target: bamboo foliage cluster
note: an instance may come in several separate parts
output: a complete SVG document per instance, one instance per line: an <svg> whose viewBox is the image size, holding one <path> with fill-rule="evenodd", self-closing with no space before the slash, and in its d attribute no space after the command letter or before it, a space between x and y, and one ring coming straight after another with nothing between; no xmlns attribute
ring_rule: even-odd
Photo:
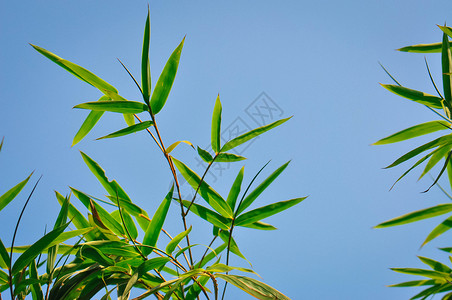
<svg viewBox="0 0 452 300"><path fill-rule="evenodd" d="M440 119L416 125L398 132L380 140L374 144L379 145L399 142L440 131L445 131L445 134L408 152L386 167L391 168L420 156L422 156L396 180L395 184L415 168L426 162L419 179L432 170L438 164L439 170L432 184L425 192L437 184L447 197L449 202L440 204L403 215L384 222L374 227L383 228L415 222L442 215L449 214L449 216L445 219L430 232L421 245L421 247L450 230L452 226L452 206L451 202L452 198L437 182L446 171L450 185L452 189L452 133L449 132L452 128L452 58L449 38L452 37L452 28L445 26L438 26L442 33L442 43L422 44L404 47L399 49L400 51L418 53L441 53L441 62L442 92L438 87L432 77L427 61L425 61L430 79L437 94L436 96L402 86L390 73L385 70L396 84L382 84L382 86L391 92L425 106L437 115ZM391 268L396 272L424 277L419 279L392 285L392 287L423 287L421 291L410 299L426 299L439 293L443 300L452 299L452 268L448 265L426 257L419 256L420 261L426 265L426 269L414 268ZM441 250L452 254L452 247L442 247Z"/></svg>
<svg viewBox="0 0 452 300"><path fill-rule="evenodd" d="M248 276L253 270L229 265L229 257L232 253L246 260L233 236L235 227L245 227L260 230L273 230L277 228L262 221L303 201L306 197L291 199L256 208L250 208L257 199L284 170L290 162L282 165L253 188L253 184L266 165L256 174L248 184L244 183L244 166L240 169L227 196L223 197L204 180L212 164L241 161L247 158L228 152L236 147L286 122L289 118L283 119L247 132L221 145L221 124L222 108L219 95L216 99L212 115L211 138L213 154L197 146L197 153L207 164L205 172L200 176L185 163L170 154L179 144L187 144L195 149L190 141L178 141L167 147L158 127L157 116L164 107L175 79L184 43L185 37L170 56L156 83L152 86L149 58L150 36L150 21L148 12L144 32L141 69L141 85L121 62L142 94L142 101L131 101L120 95L117 89L91 72L36 45L31 45L34 49L76 77L94 87L103 94L98 101L82 103L73 108L90 110L89 114L74 137L73 146L81 141L97 123L105 112L122 114L128 126L97 139L116 138L145 130L162 154L173 177L174 183L153 214L147 212L134 202L117 181L107 178L104 169L91 157L81 151L82 159L107 193L106 199L98 198L71 186L67 196L55 192L60 209L52 230L30 245L17 246L14 242L21 216L18 221L10 246L0 239L0 295L7 293L14 299L90 299L95 296L110 300L116 294L119 300L129 299L134 294L139 295L132 299L143 299L150 296L160 299L217 299L225 297L227 282L260 299L290 299L282 293L260 281ZM192 226L188 225L187 216L191 212L213 227L209 245L201 257L195 257L192 249L199 246L190 241ZM179 206L183 231L173 236L163 228L171 205ZM0 211L16 198L30 180L32 174L0 197ZM192 199L182 199L177 170L196 192ZM82 204L84 211L77 209L74 203ZM205 201L202 205L197 200L197 194ZM32 196L31 191L23 210Z"/></svg>

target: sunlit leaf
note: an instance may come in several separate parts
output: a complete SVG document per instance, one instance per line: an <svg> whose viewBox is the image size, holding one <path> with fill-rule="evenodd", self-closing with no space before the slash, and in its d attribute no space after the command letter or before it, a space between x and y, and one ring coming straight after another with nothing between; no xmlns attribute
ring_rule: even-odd
<svg viewBox="0 0 452 300"><path fill-rule="evenodd" d="M242 276L227 274L216 274L216 277L220 278L224 280L241 289L251 295L259 299L264 300L272 300L276 299L281 300L289 300L289 298L275 289L268 285L252 278Z"/></svg>
<svg viewBox="0 0 452 300"><path fill-rule="evenodd" d="M225 152L218 154L215 160L217 162L233 162L245 160L246 158L242 156L230 153L226 153Z"/></svg>
<svg viewBox="0 0 452 300"><path fill-rule="evenodd" d="M249 262L246 258L241 252L235 240L232 236L231 237L228 231L221 230L219 234L220 238L229 246L229 251L230 251L236 255Z"/></svg>
<svg viewBox="0 0 452 300"><path fill-rule="evenodd" d="M95 111L106 111L119 113L132 114L140 113L144 111L147 111L148 107L144 104L139 102L131 101L122 101L124 100L115 101L104 101L88 102L76 105L74 108L87 109Z"/></svg>
<svg viewBox="0 0 452 300"><path fill-rule="evenodd" d="M213 160L213 158L210 153L205 150L204 150L198 146L197 149L197 151L200 157L207 163L211 163Z"/></svg>
<svg viewBox="0 0 452 300"><path fill-rule="evenodd" d="M147 129L151 126L153 126L153 122L151 121L143 121L145 122L138 123L136 124L122 129L107 135L96 139L98 140L108 138L113 138L122 136L130 134Z"/></svg>
<svg viewBox="0 0 452 300"><path fill-rule="evenodd" d="M0 240L0 268L7 269L11 268L10 267L10 258L8 253L1 239Z"/></svg>
<svg viewBox="0 0 452 300"><path fill-rule="evenodd" d="M116 220L123 225L124 231L126 233L130 234L131 238L134 240L136 240L138 236L138 232L134 222L130 215L128 214L126 210L122 209L122 211L120 214L119 210L116 210L111 213L111 216ZM124 220L124 223L121 221ZM121 217L122 214L122 219Z"/></svg>
<svg viewBox="0 0 452 300"><path fill-rule="evenodd" d="M425 219L430 218L444 214L452 211L452 204L447 203L445 204L441 204L428 208L415 211L398 217L387 221L375 226L375 228L381 228L401 225Z"/></svg>
<svg viewBox="0 0 452 300"><path fill-rule="evenodd" d="M450 129L450 123L443 121L432 121L420 124L419 124L398 132L380 140L374 143L373 145L380 145L398 142L416 137L434 132L441 130Z"/></svg>
<svg viewBox="0 0 452 300"><path fill-rule="evenodd" d="M218 212L225 217L232 217L232 210L223 198L211 187L203 180L202 183L200 177L183 163L173 157L173 161L178 170L179 170L187 182L191 185L193 189L197 190L199 186L199 193L204 200L213 208Z"/></svg>
<svg viewBox="0 0 452 300"><path fill-rule="evenodd" d="M439 262L432 259L426 257L418 256L418 257L421 261L429 266L436 271L449 273L452 272L452 269L445 265Z"/></svg>
<svg viewBox="0 0 452 300"><path fill-rule="evenodd" d="M203 219L216 226L222 229L228 230L231 222L232 220L224 217L219 214L200 205L196 204L192 204L190 208L190 212L191 211ZM187 207L189 206L191 202L190 201L182 200L183 204L186 208Z"/></svg>
<svg viewBox="0 0 452 300"><path fill-rule="evenodd" d="M69 204L70 202L70 196L66 197L64 202L61 204L61 208L57 218L54 225L53 229L56 229L64 225L67 221ZM50 274L53 270L55 266L56 259L58 251L58 245L54 245L48 249L47 262L46 267L46 271Z"/></svg>
<svg viewBox="0 0 452 300"><path fill-rule="evenodd" d="M223 252L227 247L227 243L224 243L218 247L213 251L211 251L204 257L202 261L201 261L195 265L195 268L199 268L202 267L212 260L216 257L218 257L222 251Z"/></svg>
<svg viewBox="0 0 452 300"><path fill-rule="evenodd" d="M256 222L240 226L244 227L261 230L276 230L277 228L269 224L259 221Z"/></svg>
<svg viewBox="0 0 452 300"><path fill-rule="evenodd" d="M151 247L155 247L161 230L171 203L172 196L173 194L174 186L172 186L171 190L166 196L155 213L147 230L143 239L143 244ZM143 254L146 256L152 252L152 249L148 247L143 247L142 250Z"/></svg>
<svg viewBox="0 0 452 300"><path fill-rule="evenodd" d="M290 162L289 160L288 162L284 164L276 170L268 177L255 189L245 198L237 209L237 211L236 215L240 214L242 212L251 205L264 190L281 174L288 165Z"/></svg>
<svg viewBox="0 0 452 300"><path fill-rule="evenodd" d="M212 119L211 134L211 142L212 148L215 153L219 153L221 146L220 147L221 135L221 118L222 108L219 95L218 95L216 99L215 105L214 107Z"/></svg>
<svg viewBox="0 0 452 300"><path fill-rule="evenodd" d="M406 274L412 275L416 275L430 278L432 279L449 280L450 276L450 274L448 273L430 270L421 269L413 268L391 268L393 271Z"/></svg>
<svg viewBox="0 0 452 300"><path fill-rule="evenodd" d="M434 285L438 283L436 280L432 280L431 279L427 280L418 280L405 282L397 284L389 285L389 287L412 287L419 286Z"/></svg>
<svg viewBox="0 0 452 300"><path fill-rule="evenodd" d="M150 36L150 13L148 8L148 12L146 20L144 33L142 50L141 71L141 82L143 97L146 103L149 103L149 100L151 92L151 82L150 63L149 58Z"/></svg>
<svg viewBox="0 0 452 300"><path fill-rule="evenodd" d="M443 90L445 99L447 104L448 114L450 118L450 110L452 102L452 75L451 77L452 69L452 56L449 43L448 37L446 33L451 31L447 27L439 26L440 29L444 31L442 45L442 58L441 56L442 68Z"/></svg>
<svg viewBox="0 0 452 300"><path fill-rule="evenodd" d="M181 42L171 55L166 64L157 82L151 97L150 104L153 115L159 113L165 104L174 81L177 71L181 53L184 44L185 36Z"/></svg>
<svg viewBox="0 0 452 300"><path fill-rule="evenodd" d="M243 166L237 175L237 176L230 190L227 198L227 202L233 211L235 208L236 202L241 189L241 185L243 180L244 172L244 168Z"/></svg>
<svg viewBox="0 0 452 300"><path fill-rule="evenodd" d="M19 183L2 195L0 197L0 211L10 203L20 192L25 186L29 180L33 173L31 173L27 178Z"/></svg>
<svg viewBox="0 0 452 300"><path fill-rule="evenodd" d="M175 249L182 239L183 239L191 232L192 228L191 225L187 230L180 233L171 240L166 247L165 253L171 254Z"/></svg>
<svg viewBox="0 0 452 300"><path fill-rule="evenodd" d="M422 246L423 246L435 238L439 236L452 228L452 215L445 220L433 229L422 244Z"/></svg>
<svg viewBox="0 0 452 300"><path fill-rule="evenodd" d="M182 140L184 141L178 141L172 144L168 147L167 148L167 153L169 153L173 151L180 143L184 143L190 146L194 149L194 147L192 143L188 141Z"/></svg>
<svg viewBox="0 0 452 300"><path fill-rule="evenodd" d="M282 124L290 119L291 117L283 119L274 122L270 124L254 129L235 138L224 144L220 151L220 152L224 152L234 148L256 137L261 134L270 130Z"/></svg>
<svg viewBox="0 0 452 300"><path fill-rule="evenodd" d="M405 98L416 102L433 108L442 109L443 107L441 103L442 99L438 97L425 93L419 91L396 85L380 84L385 88L393 93Z"/></svg>
<svg viewBox="0 0 452 300"><path fill-rule="evenodd" d="M430 44L421 44L403 47L399 49L396 50L404 52L423 53L440 53L442 48L442 43L432 43Z"/></svg>
<svg viewBox="0 0 452 300"><path fill-rule="evenodd" d="M33 300L43 300L44 296L42 291L41 284L37 283L30 285L30 288ZM30 279L34 280L39 281L38 274L38 272L35 259L33 260L29 268L29 273Z"/></svg>
<svg viewBox="0 0 452 300"><path fill-rule="evenodd" d="M447 145L439 147L434 151L431 153L431 157L424 169L418 180L419 180L426 174L442 159L446 156L452 148L452 144L447 144Z"/></svg>
<svg viewBox="0 0 452 300"><path fill-rule="evenodd" d="M245 213L237 217L235 224L238 226L250 224L278 213L287 209L299 203L308 197L301 197L303 198L298 198L279 202L255 209Z"/></svg>

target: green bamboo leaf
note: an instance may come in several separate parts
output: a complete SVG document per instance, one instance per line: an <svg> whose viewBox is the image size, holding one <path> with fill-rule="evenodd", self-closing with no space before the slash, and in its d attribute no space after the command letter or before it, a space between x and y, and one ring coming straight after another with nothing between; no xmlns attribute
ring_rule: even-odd
<svg viewBox="0 0 452 300"><path fill-rule="evenodd" d="M233 139L228 142L221 148L220 152L224 152L234 148L256 137L261 134L270 130L282 124L290 119L291 117L283 119L274 122L270 124L259 127L239 136Z"/></svg>
<svg viewBox="0 0 452 300"><path fill-rule="evenodd" d="M180 143L184 143L190 146L194 149L195 149L192 143L188 141L182 140L184 141L178 141L172 144L168 147L167 148L167 153L169 153L175 149Z"/></svg>
<svg viewBox="0 0 452 300"><path fill-rule="evenodd" d="M84 153L80 152L83 159L91 171L99 181L108 193L113 197L118 197L126 201L131 202L130 198L115 180L109 181L105 174L105 171L97 163Z"/></svg>
<svg viewBox="0 0 452 300"><path fill-rule="evenodd" d="M227 218L228 217L232 217L232 210L223 198L211 187L203 180L202 182L198 174L197 174L180 161L174 158L172 158L173 161L178 170L179 170L187 182L191 185L193 189L197 190L199 186L199 193L204 200L213 208L223 216Z"/></svg>
<svg viewBox="0 0 452 300"><path fill-rule="evenodd" d="M194 268L201 268L207 264L209 262L220 255L227 247L227 244L229 243L225 243L221 245L214 250L209 252L210 253L206 255L203 260L196 264L195 264Z"/></svg>
<svg viewBox="0 0 452 300"><path fill-rule="evenodd" d="M222 106L220 100L219 93L218 95L215 104L213 112L212 120L211 133L211 142L212 148L215 153L219 153L220 152L221 144L220 146L221 138L221 120Z"/></svg>
<svg viewBox="0 0 452 300"><path fill-rule="evenodd" d="M29 180L33 173L31 173L27 178L19 183L2 195L0 197L0 211L10 203L20 192L25 186Z"/></svg>
<svg viewBox="0 0 452 300"><path fill-rule="evenodd" d="M425 219L430 218L444 214L452 211L452 204L447 203L445 204L441 204L431 207L424 209L419 210L409 213L381 223L373 228L382 228L401 225Z"/></svg>
<svg viewBox="0 0 452 300"><path fill-rule="evenodd" d="M56 229L64 225L67 221L69 205L70 201L70 196L66 197L62 205L61 203L61 208L57 218L54 225L53 229ZM58 250L58 245L54 245L48 249L47 262L46 266L46 270L48 274L52 273L55 266Z"/></svg>
<svg viewBox="0 0 452 300"><path fill-rule="evenodd" d="M148 110L148 107L144 104L139 102L131 101L125 101L121 100L115 101L102 101L88 102L76 105L74 108L87 109L95 111L106 111L119 113L132 114L140 113Z"/></svg>
<svg viewBox="0 0 452 300"><path fill-rule="evenodd" d="M139 272L140 276L140 277L144 274L152 270L159 269L166 265L165 264L171 260L169 257L157 257L145 261L138 267L137 271Z"/></svg>
<svg viewBox="0 0 452 300"><path fill-rule="evenodd" d="M173 252L182 239L183 239L191 232L192 228L192 226L190 226L187 230L180 233L171 240L166 247L166 248L165 252L169 254L173 253Z"/></svg>
<svg viewBox="0 0 452 300"><path fill-rule="evenodd" d="M241 215L237 218L235 224L238 226L251 224L255 222L273 215L285 210L299 203L308 197L302 197L284 201L282 201L252 210Z"/></svg>
<svg viewBox="0 0 452 300"><path fill-rule="evenodd" d="M98 140L108 138L113 138L122 136L134 133L140 131L144 130L154 125L152 121L146 121L139 123L122 129L102 137L95 139Z"/></svg>
<svg viewBox="0 0 452 300"><path fill-rule="evenodd" d="M7 269L11 268L10 267L10 258L8 253L1 239L0 240L0 268Z"/></svg>
<svg viewBox="0 0 452 300"><path fill-rule="evenodd" d="M405 282L397 284L390 285L387 287L414 287L419 286L434 285L438 283L436 280L432 280L431 279L427 280L418 280Z"/></svg>
<svg viewBox="0 0 452 300"><path fill-rule="evenodd" d="M198 146L197 149L197 151L200 157L207 163L211 163L213 160L213 158L210 153L205 150L204 150Z"/></svg>
<svg viewBox="0 0 452 300"><path fill-rule="evenodd" d="M185 300L193 300L197 299L198 295L200 294L202 290L201 289L197 283L195 283L191 285L185 297ZM197 278L198 282L198 283L202 285L205 289L205 286L209 280L211 278L208 276L201 276Z"/></svg>
<svg viewBox="0 0 452 300"><path fill-rule="evenodd" d="M226 153L224 152L218 154L215 160L217 162L233 162L245 160L246 158L242 156L230 153Z"/></svg>
<svg viewBox="0 0 452 300"><path fill-rule="evenodd" d="M371 145L380 145L398 142L406 140L434 132L441 130L450 129L450 123L443 121L432 121L420 124L419 124L398 132L380 140Z"/></svg>
<svg viewBox="0 0 452 300"><path fill-rule="evenodd" d="M3 285L8 285L9 281L9 277L4 271L0 270L0 286ZM1 289L0 292L1 294Z"/></svg>
<svg viewBox="0 0 452 300"><path fill-rule="evenodd" d="M259 299L264 300L272 300L276 299L281 300L289 300L291 299L280 292L268 285L252 278L242 276L226 274L216 274L216 277L220 278L224 280L241 289L247 293Z"/></svg>
<svg viewBox="0 0 452 300"><path fill-rule="evenodd" d="M442 109L443 107L441 103L442 99L438 97L425 93L415 90L407 88L402 86L385 84L380 84L385 88L391 92L395 94L408 99L416 102L433 108Z"/></svg>
<svg viewBox="0 0 452 300"><path fill-rule="evenodd" d="M227 230L231 227L230 226L232 219L228 219L213 211L200 205L196 204L193 203L190 208L190 212L191 211L203 219L216 226L222 229ZM185 207L189 207L191 202L186 200L182 200L182 202Z"/></svg>
<svg viewBox="0 0 452 300"><path fill-rule="evenodd" d="M422 163L431 156L436 151L433 151L431 152L420 159L411 167L400 176L394 183L391 188L392 189L398 181L399 181L415 168Z"/></svg>
<svg viewBox="0 0 452 300"><path fill-rule="evenodd" d="M43 300L44 296L42 291L41 284L37 283L35 283L30 285L30 288L33 300ZM29 276L31 280L34 280L39 282L38 273L36 262L37 261L33 260L30 266L29 271Z"/></svg>
<svg viewBox="0 0 452 300"><path fill-rule="evenodd" d="M80 142L91 130L100 119L104 112L102 111L91 111L76 134L74 138L71 146L73 146ZM110 98L104 95L97 101L107 101L111 100Z"/></svg>
<svg viewBox="0 0 452 300"><path fill-rule="evenodd" d="M103 266L111 266L115 264L114 260L110 258L103 253L98 249L92 246L88 245L84 245L81 249L81 256L92 260Z"/></svg>
<svg viewBox="0 0 452 300"><path fill-rule="evenodd" d="M444 31L442 45L442 56L441 60L442 64L442 73L443 85L444 97L446 101L448 109L450 109L452 104L452 79L451 75L452 71L452 56L449 43L448 37L445 31L450 31L446 27L440 26L438 27ZM450 118L450 111L449 111L448 115Z"/></svg>
<svg viewBox="0 0 452 300"><path fill-rule="evenodd" d="M445 146L441 146L431 153L431 157L424 169L422 173L418 179L419 180L426 174L442 159L446 156L452 148L452 144L446 144Z"/></svg>
<svg viewBox="0 0 452 300"><path fill-rule="evenodd" d="M439 262L432 259L426 257L418 256L418 257L421 261L429 266L434 270L436 271L449 273L452 272L452 269L445 265Z"/></svg>
<svg viewBox="0 0 452 300"><path fill-rule="evenodd" d="M150 13L148 7L148 12L146 20L144 34L142 51L141 72L141 82L143 97L145 102L149 105L149 100L151 92L151 82L150 63L149 59L150 37Z"/></svg>
<svg viewBox="0 0 452 300"><path fill-rule="evenodd" d="M406 274L412 275L416 275L426 277L433 279L445 280L449 281L450 275L449 273L435 271L422 269L412 268L391 268L393 271Z"/></svg>
<svg viewBox="0 0 452 300"><path fill-rule="evenodd" d="M396 50L404 52L421 53L440 53L442 48L442 43L432 43L430 44L421 44L403 47L399 49Z"/></svg>
<svg viewBox="0 0 452 300"><path fill-rule="evenodd" d="M450 134L449 134L436 139L432 141L418 147L407 153L399 158L391 164L384 168L391 168L400 164L410 159L427 150L434 148L438 146L444 145L452 142L452 135Z"/></svg>
<svg viewBox="0 0 452 300"><path fill-rule="evenodd" d="M259 221L256 222L240 226L244 227L261 230L276 230L277 228L269 224Z"/></svg>
<svg viewBox="0 0 452 300"><path fill-rule="evenodd" d="M130 126L134 125L135 123L135 119L134 114L130 113L126 113L128 114L123 114L124 119L127 125Z"/></svg>
<svg viewBox="0 0 452 300"><path fill-rule="evenodd" d="M250 269L238 267L235 267L227 265L220 263L216 263L206 268L206 271L213 273L217 273L229 272L233 270L236 270L248 273L252 273L259 276L256 272Z"/></svg>
<svg viewBox="0 0 452 300"><path fill-rule="evenodd" d="M128 214L126 210L122 209L122 211L120 215L119 210L116 210L111 213L111 216L119 223L123 225L123 229L126 234L128 232L133 240L136 240L138 236L138 232L134 222L130 215ZM121 215L122 214L123 220L124 218L124 224L122 221Z"/></svg>
<svg viewBox="0 0 452 300"><path fill-rule="evenodd" d="M240 192L244 174L244 167L242 167L237 176L230 190L227 198L227 202L230 207L234 211L237 199Z"/></svg>
<svg viewBox="0 0 452 300"><path fill-rule="evenodd" d="M45 235L36 242L28 249L21 255L19 256L12 267L12 272L11 270L12 275L15 275L30 264L35 257L37 256L45 249L56 239L60 236L70 223L69 222L64 225L58 228L51 231Z"/></svg>
<svg viewBox="0 0 452 300"><path fill-rule="evenodd" d="M150 104L152 112L154 115L160 112L166 102L177 72L179 62L182 49L184 44L185 36L181 42L171 55L166 64L157 82L151 97Z"/></svg>
<svg viewBox="0 0 452 300"><path fill-rule="evenodd" d="M143 244L151 247L155 247L157 243L158 238L169 209L174 189L174 184L171 189L164 199L155 213L147 230L143 239ZM152 252L152 249L148 247L143 247L142 250L143 254L147 256Z"/></svg>
<svg viewBox="0 0 452 300"><path fill-rule="evenodd" d="M229 245L229 251L230 251L236 255L247 261L251 266L251 264L241 252L234 238L229 236L231 235L228 233L230 232L222 230L219 234L220 238L227 244Z"/></svg>
<svg viewBox="0 0 452 300"><path fill-rule="evenodd" d="M422 244L421 247L422 247L429 242L435 238L439 236L452 228L452 215L445 220L433 229Z"/></svg>
<svg viewBox="0 0 452 300"><path fill-rule="evenodd" d="M237 209L236 215L238 215L251 205L264 190L283 172L290 162L289 160L288 162L284 164L276 170L268 177L255 189L245 198L243 200Z"/></svg>

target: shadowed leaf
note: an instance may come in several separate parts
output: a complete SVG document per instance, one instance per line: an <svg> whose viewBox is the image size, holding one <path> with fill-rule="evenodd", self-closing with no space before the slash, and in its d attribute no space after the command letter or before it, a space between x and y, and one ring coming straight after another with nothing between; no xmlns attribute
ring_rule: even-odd
<svg viewBox="0 0 452 300"><path fill-rule="evenodd" d="M216 159L214 160L217 162L233 162L245 160L246 158L242 156L230 153L224 153L224 152L218 154Z"/></svg>

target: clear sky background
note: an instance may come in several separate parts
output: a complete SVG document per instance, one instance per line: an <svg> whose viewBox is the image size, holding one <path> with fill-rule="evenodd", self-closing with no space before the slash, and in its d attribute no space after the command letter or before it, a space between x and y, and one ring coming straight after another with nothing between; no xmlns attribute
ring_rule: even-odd
<svg viewBox="0 0 452 300"><path fill-rule="evenodd" d="M246 110L263 91L275 102L282 117L295 115L289 122L262 136L243 151L246 161L245 180L249 181L262 165L272 159L262 178L288 160L293 160L284 173L261 197L259 205L309 195L308 199L291 209L266 220L280 229L274 232L234 231L240 248L266 282L294 299L406 299L415 293L414 289L388 288L384 285L415 279L390 271L388 267L423 267L415 255L427 256L447 262L447 255L435 248L450 246L448 234L420 250L423 239L441 219L382 230L371 229L374 225L401 214L448 201L438 189L422 194L432 181L428 176L416 183L420 170L407 177L390 192L389 188L409 165L387 170L381 169L421 142L417 141L385 146L370 146L374 141L402 129L437 117L420 105L390 94L377 83L392 83L379 66L378 61L385 65L403 85L434 94L421 54L401 53L393 50L410 44L441 42L442 32L435 26L451 20L452 3L448 1L330 1L151 1L151 71L154 84L170 54L186 34L186 39L176 79L167 103L158 119L166 144L183 138L201 146L209 145L211 114L216 96L220 94L223 106L223 129L240 119L250 127L258 126ZM98 137L124 127L123 118L116 116L105 116L85 140L71 149L72 139L86 115L86 111L71 109L75 104L99 99L100 92L74 77L37 53L27 43L36 44L88 69L116 87L129 100L139 100L137 89L117 61L118 56L139 79L141 47L147 1L0 1L0 136L5 136L5 144L0 156L0 194L36 170L32 183L43 173L43 178L25 214L17 244L31 243L44 233L45 225L53 226L58 210L53 190L67 195L69 185L98 196L106 194L80 158L79 150L88 154L106 169L108 176L117 180L137 203L152 213L167 192L171 178L164 161L151 139L143 133L117 139L93 141ZM1 239L9 244L21 206L33 184L29 185L17 200L1 212ZM208 181L220 192L225 194L243 163L233 164L216 179ZM181 145L173 154L198 171L195 151ZM193 217L189 220L200 233L194 236L195 243L206 243L211 227ZM440 54L427 55L435 79L440 84ZM182 230L180 223L166 223L165 227L175 235ZM246 295L231 288L228 299L249 299ZM234 259L233 264L247 266L242 261Z"/></svg>

